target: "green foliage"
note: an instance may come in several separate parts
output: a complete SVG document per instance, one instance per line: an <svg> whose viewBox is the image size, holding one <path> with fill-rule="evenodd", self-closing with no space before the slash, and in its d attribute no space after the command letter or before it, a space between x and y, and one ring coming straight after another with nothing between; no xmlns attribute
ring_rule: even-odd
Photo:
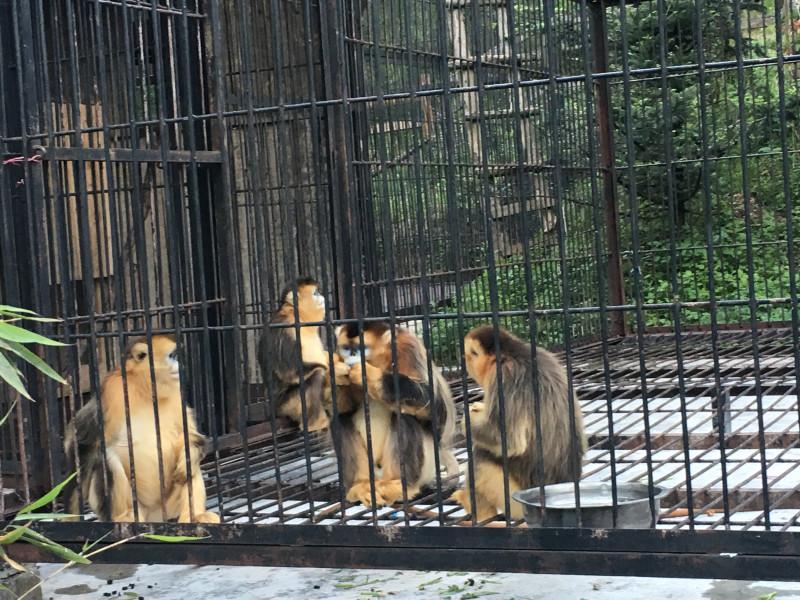
<svg viewBox="0 0 800 600"><path fill-rule="evenodd" d="M523 339L530 339L532 330L529 312L529 306L536 310L563 306L563 292L561 271L556 261L541 261L531 265L529 284L524 263L506 260L498 263L495 274L497 292L496 305L493 305L490 282L491 275L489 270L483 271L480 276L464 285L461 291L461 307L453 305L438 309L439 314L453 315L453 317L433 320L431 328L431 343L434 359L438 364L451 367L459 364L463 337L471 328L491 321L490 317L463 317L461 330L456 315L497 310L501 313L514 311L522 314L501 316L499 321L501 326ZM537 344L548 347L564 343L564 315L559 313L535 316L534 328ZM572 307L596 303L596 299L584 295L587 288L585 281L578 274L578 267L572 267L566 281L570 284L569 303ZM571 337L579 337L584 329L597 329L596 317L591 316L569 315L567 321ZM529 286L532 303L528 302Z"/></svg>
<svg viewBox="0 0 800 600"><path fill-rule="evenodd" d="M23 380L22 374L10 357L14 357L28 363L50 378L60 383L66 383L64 379L43 360L27 348L25 344L38 344L50 346L65 346L65 344L50 339L13 324L18 321L27 320L42 322L58 322L59 320L40 316L29 310L4 305L0 305L0 379L27 399L31 399Z"/></svg>
<svg viewBox="0 0 800 600"><path fill-rule="evenodd" d="M789 284L787 203L800 196L800 181L790 179L787 198L782 177L782 144L789 146L786 168L790 176L800 165L792 148L798 139L797 116L800 112L798 86L787 81L785 92L786 119L782 124L777 111L779 92L775 69L758 67L738 73L734 70L709 70L702 88L699 76L692 74L669 77L666 88L660 77L632 79L629 87L630 103L627 109L624 85L613 86L615 137L618 163L634 165L620 170L622 229L628 299L636 298L633 262L634 241L631 226L634 208L637 214L641 277L640 299L645 303L710 301L709 278L718 300L770 299L789 296ZM738 46L746 59L776 55L774 26L748 27L749 18L759 23L761 13L774 11L774 4L724 1L697 3L692 0L670 0L665 3L664 37L660 35L658 12L652 2L626 8L626 27L623 33L618 12L609 21L610 69L622 69L625 56L630 69L675 65L699 62L698 33L702 34L705 61L734 60ZM716 318L722 323L744 323L751 317L748 306L720 307ZM756 319L779 322L791 318L788 305L758 307ZM712 319L708 307L681 310L681 323L709 324ZM646 326L674 326L670 310L648 310L645 314ZM740 26L737 31L736 4L741 5ZM744 200L745 178L750 199ZM781 125L787 128L786 140L781 136ZM711 264L706 251L710 246Z"/></svg>

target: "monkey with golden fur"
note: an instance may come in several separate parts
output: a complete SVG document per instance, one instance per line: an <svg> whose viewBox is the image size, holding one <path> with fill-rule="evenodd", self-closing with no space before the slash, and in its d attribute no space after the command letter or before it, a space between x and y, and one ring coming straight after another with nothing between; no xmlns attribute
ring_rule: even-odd
<svg viewBox="0 0 800 600"><path fill-rule="evenodd" d="M337 365L336 382L337 418L332 422L331 433L341 468L347 500L370 506L372 502L367 444L364 378L366 383L375 485L375 501L378 506L393 504L404 497L401 477L405 476L407 497L411 500L423 487L436 481L434 427L438 435L439 456L449 475L457 474L457 463L450 448L455 426L455 409L451 393L438 367L432 365L433 380L429 380L427 353L421 341L406 329L395 329L396 361L393 369L392 352L392 334L389 324L382 322L371 322L364 325L362 348L357 324L342 326L337 333L337 363L349 367L349 373L342 375ZM365 370L361 365L362 353L365 363Z"/></svg>
<svg viewBox="0 0 800 600"><path fill-rule="evenodd" d="M134 521L130 455L132 448L139 521L158 522L176 519L180 522L218 523L220 519L216 513L206 511L206 493L200 466L207 439L198 431L193 410L187 407L185 430L181 396L179 366L175 341L169 336L152 336L152 359L157 401L166 514L162 510L162 501L156 424L150 364L150 349L145 338L134 340L126 350L125 382L121 366L108 374L101 385L102 430L98 419L96 399L91 400L79 410L67 428L65 439L65 453L73 471L76 451L79 459L81 491L99 520L125 522ZM80 510L77 485L73 483L66 491L68 509L76 515ZM129 407L131 438L128 438L125 404L125 385ZM191 478L187 468L185 440L188 436ZM105 461L102 454L101 436L105 442Z"/></svg>
<svg viewBox="0 0 800 600"><path fill-rule="evenodd" d="M501 379L505 411L509 489L510 493L535 486L572 481L581 476L583 456L587 447L581 408L576 398L570 396L566 371L556 356L546 350L536 348L536 364L540 407L541 457L538 446L531 346L501 328L498 333L500 354ZM505 504L499 397L497 378L497 361L495 331L491 325L477 327L468 333L464 342L466 365L469 375L484 391L484 401L472 403L469 408L474 464L476 507L472 508L468 481L466 487L452 496L475 520L482 521L504 511ZM522 519L522 506L511 500L511 518ZM570 410L574 413L575 436L570 423Z"/></svg>
<svg viewBox="0 0 800 600"><path fill-rule="evenodd" d="M311 278L301 278L285 287L280 296L280 305L271 318L270 324L292 324L288 327L266 327L259 343L258 358L265 383L270 391L270 396L277 416L285 416L302 427L303 422L302 413L301 381L302 379L307 421L307 430L311 432L328 428L329 420L324 405L329 366L329 356L321 336L321 326L303 324L323 321L325 314L325 299L319 290L317 282ZM302 325L297 336L296 320Z"/></svg>

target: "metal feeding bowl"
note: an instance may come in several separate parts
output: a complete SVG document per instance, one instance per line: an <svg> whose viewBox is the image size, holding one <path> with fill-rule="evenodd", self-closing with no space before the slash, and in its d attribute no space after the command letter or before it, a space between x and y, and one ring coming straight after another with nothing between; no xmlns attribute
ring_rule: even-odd
<svg viewBox="0 0 800 600"><path fill-rule="evenodd" d="M580 482L579 487L581 526L587 528L615 528L632 529L651 528L655 525L650 510L648 485L639 483L617 483L616 526L613 520L613 506L612 487L609 483L589 482ZM540 488L536 487L515 492L512 497L524 507L524 517L529 527L577 527L578 523L575 496L575 488L573 483L563 483L544 486L544 507L543 515L541 509ZM667 489L653 485L653 490L657 513L660 505L658 500L666 494Z"/></svg>

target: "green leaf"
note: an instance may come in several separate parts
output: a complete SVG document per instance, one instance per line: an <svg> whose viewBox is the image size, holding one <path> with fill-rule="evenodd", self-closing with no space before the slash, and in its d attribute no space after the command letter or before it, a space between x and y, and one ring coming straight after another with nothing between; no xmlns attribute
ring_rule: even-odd
<svg viewBox="0 0 800 600"><path fill-rule="evenodd" d="M0 305L0 313L16 313L20 314L38 316L35 312L30 310L12 306L8 305Z"/></svg>
<svg viewBox="0 0 800 600"><path fill-rule="evenodd" d="M23 536L22 540L44 549L68 561L74 562L78 564L91 564L90 560L59 544L48 539L40 534L30 530Z"/></svg>
<svg viewBox="0 0 800 600"><path fill-rule="evenodd" d="M16 307L5 305L0 305L0 314L14 318L27 319L42 322L60 322L63 320L56 318L42 317L33 311Z"/></svg>
<svg viewBox="0 0 800 600"><path fill-rule="evenodd" d="M25 567L10 557L0 545L0 556L9 566L18 571L22 572L26 572Z"/></svg>
<svg viewBox="0 0 800 600"><path fill-rule="evenodd" d="M67 344L53 340L25 329L6 322L0 322L0 338L10 341L22 343L36 343L48 346L67 346Z"/></svg>
<svg viewBox="0 0 800 600"><path fill-rule="evenodd" d="M29 400L33 400L27 391L21 378L19 372L8 360L3 353L0 353L0 381L3 381L16 390L20 394Z"/></svg>
<svg viewBox="0 0 800 600"><path fill-rule="evenodd" d="M46 494L40 498L24 507L18 511L17 516L31 513L35 510L50 503L59 495L61 491L76 475L76 473L74 473L52 489Z"/></svg>
<svg viewBox="0 0 800 600"><path fill-rule="evenodd" d="M12 522L19 521L56 520L61 520L67 518L71 518L81 516L67 513L29 513L31 514L17 515L12 519Z"/></svg>
<svg viewBox="0 0 800 600"><path fill-rule="evenodd" d="M151 539L157 541L173 543L178 542L191 541L195 541L205 539L207 539L211 536L175 536L152 534L143 534L143 538Z"/></svg>
<svg viewBox="0 0 800 600"><path fill-rule="evenodd" d="M93 542L85 541L83 546L82 553L86 553L98 544L112 533L111 530Z"/></svg>
<svg viewBox="0 0 800 600"><path fill-rule="evenodd" d="M21 344L14 342L0 340L0 349L5 349L15 354L36 368L42 373L61 384L68 383L51 367L42 359L37 355Z"/></svg>
<svg viewBox="0 0 800 600"><path fill-rule="evenodd" d="M1 418L0 419L0 426L4 425L4 424L11 414L14 409L15 409L18 399L14 399L9 409L5 415Z"/></svg>
<svg viewBox="0 0 800 600"><path fill-rule="evenodd" d="M13 543L19 539L28 530L28 526L27 525L23 526L18 526L14 527L7 533L3 535L0 535L0 545L9 545Z"/></svg>

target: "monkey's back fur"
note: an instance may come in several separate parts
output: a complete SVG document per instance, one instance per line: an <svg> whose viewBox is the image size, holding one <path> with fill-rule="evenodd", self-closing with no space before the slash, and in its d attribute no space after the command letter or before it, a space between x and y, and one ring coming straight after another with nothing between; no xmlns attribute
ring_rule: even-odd
<svg viewBox="0 0 800 600"><path fill-rule="evenodd" d="M505 425L509 474L523 488L572 481L580 477L582 470L582 462L587 446L580 403L570 392L566 370L555 355L546 350L537 348L534 365L530 345L501 330L502 366L501 379L505 408ZM485 390L487 425L476 430L476 458L488 460L502 466L501 434L498 425L502 422L500 416L500 387L496 371ZM480 331L476 338L488 353L495 353L494 332L490 329ZM534 370L536 374L539 403L538 416L534 389ZM537 435L537 416L541 435L541 447ZM574 416L574 431L571 422L571 411Z"/></svg>

